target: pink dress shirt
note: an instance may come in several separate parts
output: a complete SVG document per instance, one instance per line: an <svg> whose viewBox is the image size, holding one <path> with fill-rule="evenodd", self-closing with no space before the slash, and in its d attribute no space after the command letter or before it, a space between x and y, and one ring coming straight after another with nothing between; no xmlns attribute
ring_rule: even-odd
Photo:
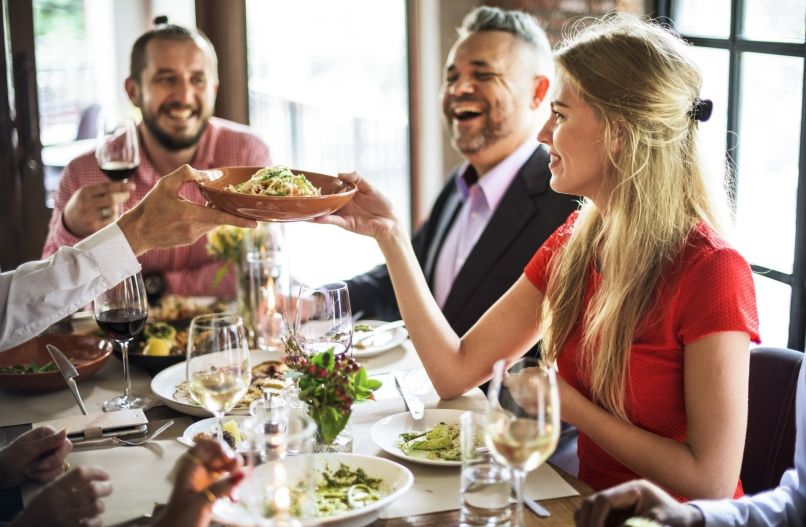
<svg viewBox="0 0 806 527"><path fill-rule="evenodd" d="M223 264L206 253L206 237L189 246L154 250L139 256L143 273L161 272L165 283L165 292L187 296L204 295L213 295L223 298L233 298L235 290L234 279L231 272L213 289L214 275ZM193 159L189 164L196 169L243 165L270 166L271 162L267 145L252 133L248 127L217 118L211 118L207 129L203 135ZM51 256L60 246L72 246L81 240L66 229L62 220L63 210L72 194L83 186L108 180L98 167L93 152L88 152L70 162L64 171L55 198L55 204L49 227L49 232L43 251L43 257ZM141 141L141 163L135 175L129 180L137 186L123 207L123 211L133 207L156 183L161 175L157 173ZM184 197L201 205L205 202L195 186L191 184L184 187L180 193Z"/></svg>
<svg viewBox="0 0 806 527"><path fill-rule="evenodd" d="M540 144L534 138L530 138L515 151L479 179L475 171L468 163L457 172L456 183L459 188L463 203L456 219L446 235L435 265L433 289L438 306L443 307L449 295L455 278L492 217L497 207L516 175Z"/></svg>

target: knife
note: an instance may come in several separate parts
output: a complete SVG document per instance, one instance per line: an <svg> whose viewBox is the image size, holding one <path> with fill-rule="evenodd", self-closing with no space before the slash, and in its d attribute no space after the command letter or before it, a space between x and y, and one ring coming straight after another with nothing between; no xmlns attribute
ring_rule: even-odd
<svg viewBox="0 0 806 527"><path fill-rule="evenodd" d="M76 383L73 378L78 376L79 374L75 367L65 356L60 350L51 344L47 344L46 347L48 351L66 382L83 414L87 415L88 413L79 393Z"/></svg>
<svg viewBox="0 0 806 527"><path fill-rule="evenodd" d="M411 415L412 419L416 421L422 419L424 412L424 404L421 400L406 389L400 379L396 372L394 376L396 386L403 399L407 409Z"/></svg>
<svg viewBox="0 0 806 527"><path fill-rule="evenodd" d="M390 322L382 324L373 328L365 335L360 336L352 340L352 344L358 343L362 341L378 335L378 334L405 326L405 322L402 320L398 320L396 321Z"/></svg>
<svg viewBox="0 0 806 527"><path fill-rule="evenodd" d="M535 500L524 495L524 504L533 512L539 517L544 518L550 517L551 515L549 511L543 507Z"/></svg>

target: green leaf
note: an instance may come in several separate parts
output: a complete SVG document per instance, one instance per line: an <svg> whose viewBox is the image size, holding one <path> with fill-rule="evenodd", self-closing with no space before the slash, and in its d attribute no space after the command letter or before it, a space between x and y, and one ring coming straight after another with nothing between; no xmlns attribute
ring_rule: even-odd
<svg viewBox="0 0 806 527"><path fill-rule="evenodd" d="M219 268L215 274L213 280L212 287L216 288L227 273L230 267L230 264L226 263Z"/></svg>

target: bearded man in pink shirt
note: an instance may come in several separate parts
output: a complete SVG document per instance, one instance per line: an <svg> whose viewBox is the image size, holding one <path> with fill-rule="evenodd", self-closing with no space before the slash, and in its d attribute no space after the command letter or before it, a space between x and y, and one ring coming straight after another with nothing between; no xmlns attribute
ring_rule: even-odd
<svg viewBox="0 0 806 527"><path fill-rule="evenodd" d="M142 122L138 127L141 157L139 168L126 182L111 182L99 168L92 151L75 159L65 168L58 190L42 257L47 257L62 246L70 246L114 221L115 204L121 204L123 212L132 207L164 176L186 163L199 170L217 167L239 165L271 166L268 147L245 126L212 117L218 85L217 58L211 42L199 31L164 23L140 36L132 48L129 78L124 83L129 100L142 111ZM189 246L154 250L139 257L149 294L212 295L227 298L234 296L234 278L230 275L213 288L214 276L221 264L206 253L206 240L202 239ZM196 188L191 186L182 190L182 197L202 205L204 201Z"/></svg>

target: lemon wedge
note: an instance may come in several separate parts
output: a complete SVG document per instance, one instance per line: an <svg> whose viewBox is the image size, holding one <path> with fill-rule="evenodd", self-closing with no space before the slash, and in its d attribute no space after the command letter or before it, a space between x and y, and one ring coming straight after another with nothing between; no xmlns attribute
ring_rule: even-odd
<svg viewBox="0 0 806 527"><path fill-rule="evenodd" d="M149 337L143 352L144 355L155 356L166 356L170 354L172 344L164 339L153 337Z"/></svg>

